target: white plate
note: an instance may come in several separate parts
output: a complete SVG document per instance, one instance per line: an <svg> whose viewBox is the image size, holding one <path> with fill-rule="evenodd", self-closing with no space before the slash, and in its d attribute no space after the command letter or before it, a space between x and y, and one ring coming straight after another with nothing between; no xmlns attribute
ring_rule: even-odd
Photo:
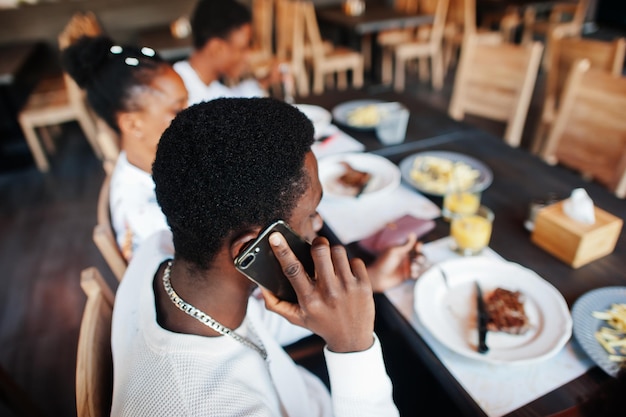
<svg viewBox="0 0 626 417"><path fill-rule="evenodd" d="M317 140L323 135L325 131L331 123L332 117L331 113L327 110L319 106L307 104L294 104L294 106L300 110L313 124L315 132L314 136Z"/></svg>
<svg viewBox="0 0 626 417"><path fill-rule="evenodd" d="M619 364L612 362L608 359L608 354L595 338L594 335L601 327L608 327L605 321L593 317L591 313L594 311L606 311L613 303L626 303L626 287L621 287L618 286L601 288L588 292L580 297L574 304L572 308L572 315L574 323L573 333L576 339L587 354L596 364L608 374L616 377L619 370Z"/></svg>
<svg viewBox="0 0 626 417"><path fill-rule="evenodd" d="M438 264L447 274L449 288L445 285L442 275L436 266L431 268L418 279L415 288L415 308L418 318L436 339L451 350L469 358L495 364L523 364L544 360L556 354L569 340L572 330L572 321L566 302L560 293L549 283L532 271L515 263L483 257L474 257L449 260ZM483 355L476 351L477 340L476 319L476 297L474 284L476 280L480 285L484 295L498 287L514 291L520 291L525 297L524 307L532 328L522 335L510 335L499 332L488 332L486 341L490 351Z"/></svg>
<svg viewBox="0 0 626 417"><path fill-rule="evenodd" d="M373 130L376 126L376 124L366 125L359 125L351 124L348 119L348 115L353 111L360 107L365 107L369 105L376 104L380 104L385 102L379 100L355 100L342 103L338 105L332 109L332 116L337 122L350 127L354 129L363 130Z"/></svg>
<svg viewBox="0 0 626 417"><path fill-rule="evenodd" d="M415 180L411 175L416 159L426 157L435 157L449 160L453 162L463 162L480 173L472 188L481 191L485 190L492 182L493 178L493 174L490 168L480 161L472 157L460 153L444 151L425 151L407 157L399 164L403 179L422 193L439 196L443 196L444 192L435 190L427 183L422 183Z"/></svg>
<svg viewBox="0 0 626 417"><path fill-rule="evenodd" d="M394 190L399 186L401 179L400 172L397 166L387 159L381 156L367 153L345 153L328 156L319 160L319 175L325 196L354 199L354 188L349 188L345 187L338 182L338 178L345 172L345 167L340 163L344 160L355 169L368 172L372 175L369 183L363 191L359 198L361 199L379 195Z"/></svg>

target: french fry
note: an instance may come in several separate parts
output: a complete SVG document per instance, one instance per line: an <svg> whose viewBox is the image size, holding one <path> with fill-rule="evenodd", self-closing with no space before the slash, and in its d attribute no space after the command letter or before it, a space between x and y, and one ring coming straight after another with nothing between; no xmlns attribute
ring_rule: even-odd
<svg viewBox="0 0 626 417"><path fill-rule="evenodd" d="M596 311L592 312L592 316L598 319L603 320L611 327L603 327L594 334L595 338L603 347L607 351L609 360L617 363L626 364L626 304L613 304L607 311Z"/></svg>

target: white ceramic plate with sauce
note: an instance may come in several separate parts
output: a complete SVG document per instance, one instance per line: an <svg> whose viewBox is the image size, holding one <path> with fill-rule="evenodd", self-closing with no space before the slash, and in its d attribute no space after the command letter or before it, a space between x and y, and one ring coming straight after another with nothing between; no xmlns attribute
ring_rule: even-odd
<svg viewBox="0 0 626 417"><path fill-rule="evenodd" d="M607 352L594 337L595 333L602 327L610 327L604 320L598 319L592 316L593 311L605 311L609 309L612 304L626 304L626 287L617 286L600 288L590 291L581 296L574 304L572 308L572 315L574 323L573 332L576 339L588 356L602 369L611 376L616 377L620 368L618 363L610 361Z"/></svg>
<svg viewBox="0 0 626 417"><path fill-rule="evenodd" d="M445 261L431 268L420 277L415 286L414 308L420 321L435 338L452 351L469 358L493 364L524 364L546 360L559 352L570 338L572 330L572 320L567 304L558 290L534 272L515 263L478 256ZM486 342L490 350L484 354L477 353L476 304L475 282L479 282L484 296L498 287L513 291L520 291L524 298L524 309L532 327L523 335L511 335L500 332L488 331ZM448 278L447 287L439 268L444 270Z"/></svg>
<svg viewBox="0 0 626 417"><path fill-rule="evenodd" d="M320 180L324 191L324 196L329 196L335 198L354 199L355 189L350 187L343 186L338 180L340 176L344 174L346 169L342 162L346 162L353 168L357 170L367 172L371 174L371 179L359 197L361 199L369 198L380 195L395 189L400 185L401 179L400 172L397 166L384 157L373 154L365 153L344 153L328 156L320 159L318 163Z"/></svg>

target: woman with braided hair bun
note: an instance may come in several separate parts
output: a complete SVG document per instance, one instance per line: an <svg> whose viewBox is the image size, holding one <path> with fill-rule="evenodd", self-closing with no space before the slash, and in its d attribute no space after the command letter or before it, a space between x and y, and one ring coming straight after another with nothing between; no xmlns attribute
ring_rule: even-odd
<svg viewBox="0 0 626 417"><path fill-rule="evenodd" d="M62 52L62 63L65 70L87 94L87 100L95 112L121 137L121 151L111 178L110 200L111 218L117 241L125 257L129 260L141 241L155 232L167 229L167 223L156 201L151 173L158 143L161 135L178 112L187 106L187 92L181 79L168 62L162 59L151 48L116 45L109 37L83 37Z"/></svg>

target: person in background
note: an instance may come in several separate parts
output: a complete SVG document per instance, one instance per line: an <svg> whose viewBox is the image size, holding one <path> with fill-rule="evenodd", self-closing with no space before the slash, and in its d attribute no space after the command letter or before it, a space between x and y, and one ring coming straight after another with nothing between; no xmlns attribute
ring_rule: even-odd
<svg viewBox="0 0 626 417"><path fill-rule="evenodd" d="M247 79L229 87L223 84L224 79L239 80L247 68L252 38L251 14L248 8L235 0L199 0L191 17L190 21L194 46L194 50L188 60L176 62L174 68L182 78L189 93L189 105L222 97L260 97L267 96L267 87L280 81L281 75L277 64L272 64L268 74L263 80Z"/></svg>
<svg viewBox="0 0 626 417"><path fill-rule="evenodd" d="M383 362L380 344L374 332L374 307L372 286L363 260L349 259L343 246L330 246L326 238L316 236L321 222L316 210L322 196L316 158L312 152L313 126L306 116L289 104L269 98L223 98L194 105L179 113L161 137L153 169L157 198L172 230L148 238L137 251L118 289L113 313L112 342L114 366L113 416L189 415L194 416L254 415L259 416L398 416L392 397L392 386ZM315 266L315 276L308 276L280 233L270 235L272 250L298 295L298 304L289 303L262 289L263 299L249 297L257 286L234 267L233 259L270 224L279 219L285 220L294 230L312 244L311 252ZM283 317L292 328L300 327L320 335L326 342L324 353L328 367L332 396L319 379L295 364L281 347L278 336L283 330L271 317ZM169 250L173 241L174 255Z"/></svg>
<svg viewBox="0 0 626 417"><path fill-rule="evenodd" d="M141 241L154 232L168 228L162 212L156 201L151 173L157 145L161 135L175 115L187 106L187 92L181 79L168 63L160 58L152 49L115 45L111 39L106 37L85 37L63 51L62 64L67 72L87 94L87 100L97 115L119 134L121 141L121 150L112 175L110 189L110 204L112 224L118 244L125 258L129 260Z"/></svg>

